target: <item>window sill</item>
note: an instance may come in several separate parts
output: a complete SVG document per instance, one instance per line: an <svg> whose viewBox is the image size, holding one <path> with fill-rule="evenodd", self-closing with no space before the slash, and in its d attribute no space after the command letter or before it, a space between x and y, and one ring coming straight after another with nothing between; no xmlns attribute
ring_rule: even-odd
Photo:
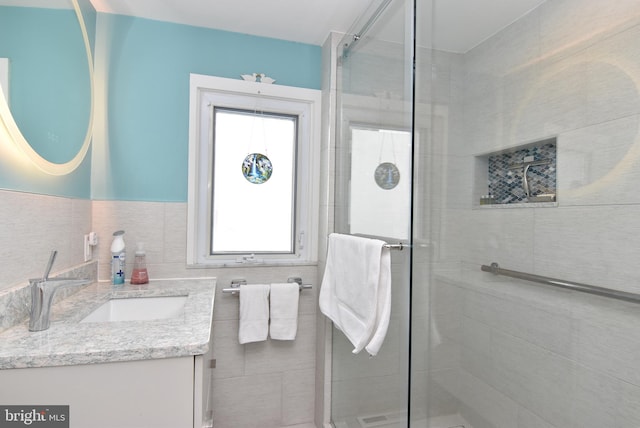
<svg viewBox="0 0 640 428"><path fill-rule="evenodd" d="M318 266L318 261L272 261L257 263L240 263L233 261L221 261L219 262L193 264L188 264L186 269L206 269L229 268L244 268L242 269L250 268L273 267L306 266Z"/></svg>

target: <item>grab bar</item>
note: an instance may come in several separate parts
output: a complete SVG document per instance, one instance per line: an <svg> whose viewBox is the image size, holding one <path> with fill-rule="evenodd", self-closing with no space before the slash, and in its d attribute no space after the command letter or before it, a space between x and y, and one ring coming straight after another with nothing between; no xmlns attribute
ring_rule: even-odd
<svg viewBox="0 0 640 428"><path fill-rule="evenodd" d="M566 289L597 295L614 299L637 303L640 303L640 294L631 293L602 287L562 280L544 276L532 274L516 271L500 268L498 264L494 262L490 266L484 265L480 266L482 271L489 272L498 275L506 276L544 284Z"/></svg>

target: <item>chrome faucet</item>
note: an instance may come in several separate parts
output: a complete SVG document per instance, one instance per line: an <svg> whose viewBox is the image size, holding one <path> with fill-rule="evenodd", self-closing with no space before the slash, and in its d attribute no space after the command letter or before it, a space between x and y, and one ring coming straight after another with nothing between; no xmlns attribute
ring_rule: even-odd
<svg viewBox="0 0 640 428"><path fill-rule="evenodd" d="M69 286L78 286L90 283L90 279L58 278L48 279L50 273L58 251L53 250L51 254L42 278L34 279L29 279L32 299L29 327L29 331L39 331L48 329L50 325L50 310L54 295L57 290Z"/></svg>

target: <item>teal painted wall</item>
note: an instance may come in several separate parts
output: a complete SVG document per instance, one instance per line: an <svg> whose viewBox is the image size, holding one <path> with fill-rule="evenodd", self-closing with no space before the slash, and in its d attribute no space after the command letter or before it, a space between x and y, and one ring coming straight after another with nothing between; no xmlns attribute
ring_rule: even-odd
<svg viewBox="0 0 640 428"><path fill-rule="evenodd" d="M52 162L63 163L73 158L83 142L87 129L90 105L90 90L87 60L79 26L73 10L14 7L2 6L0 10L0 56L10 59L10 105L13 115L23 134L38 153ZM3 155L0 159L0 188L89 199L90 195L90 152L81 167L66 177L56 177L45 174L32 166L11 155L12 143L1 141ZM96 14L87 0L83 5L83 12L89 30L95 28Z"/></svg>
<svg viewBox="0 0 640 428"><path fill-rule="evenodd" d="M104 56L107 101L105 146L97 150L107 159L94 159L94 165L92 198L112 200L167 201L187 202L189 101L189 74L193 73L240 79L240 74L256 72L265 74L276 79L276 84L315 89L321 89L321 48L317 46L203 28L110 14L98 14L98 45L103 37L103 51L96 54Z"/></svg>

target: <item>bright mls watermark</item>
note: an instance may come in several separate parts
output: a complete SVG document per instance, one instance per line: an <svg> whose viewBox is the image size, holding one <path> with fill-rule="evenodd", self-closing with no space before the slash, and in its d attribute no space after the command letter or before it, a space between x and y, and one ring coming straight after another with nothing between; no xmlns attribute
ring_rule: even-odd
<svg viewBox="0 0 640 428"><path fill-rule="evenodd" d="M69 405L64 405L48 406L32 405L18 406L14 405L10 406L4 406L0 405L0 428L32 427L39 428L69 428Z"/></svg>

